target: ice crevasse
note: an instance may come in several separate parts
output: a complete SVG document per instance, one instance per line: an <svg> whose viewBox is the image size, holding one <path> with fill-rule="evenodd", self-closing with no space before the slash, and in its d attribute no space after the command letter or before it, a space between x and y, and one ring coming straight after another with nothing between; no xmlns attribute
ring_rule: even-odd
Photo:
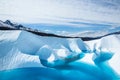
<svg viewBox="0 0 120 80"><path fill-rule="evenodd" d="M17 68L28 67L54 67L63 65L77 60L77 62L84 62L99 66L100 67L105 68L107 67L101 67L104 66L104 61L105 62L109 63L110 67L118 74L120 74L120 70L119 66L120 62L120 53L119 55L120 49L120 35L112 35L104 37L103 38L89 41L83 41L79 38L67 38L49 37L45 37L36 35L25 31L17 30L6 30L8 31L1 30L0 33L0 61L1 65L0 66L0 70L4 70ZM101 65L102 63L103 65Z"/></svg>

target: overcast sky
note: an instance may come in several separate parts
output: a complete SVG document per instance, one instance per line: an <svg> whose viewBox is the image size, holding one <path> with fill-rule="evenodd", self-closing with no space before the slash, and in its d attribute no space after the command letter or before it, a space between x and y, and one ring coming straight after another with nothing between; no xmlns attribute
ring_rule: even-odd
<svg viewBox="0 0 120 80"><path fill-rule="evenodd" d="M119 23L120 25L120 0L0 0L0 19L3 20L9 19L16 22L20 22L41 23L45 23L62 24L70 24L67 22L88 22L111 23Z"/></svg>

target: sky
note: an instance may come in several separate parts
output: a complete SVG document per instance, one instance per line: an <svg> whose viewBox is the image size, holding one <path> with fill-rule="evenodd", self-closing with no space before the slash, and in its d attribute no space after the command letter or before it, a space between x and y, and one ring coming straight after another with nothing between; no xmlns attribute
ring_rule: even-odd
<svg viewBox="0 0 120 80"><path fill-rule="evenodd" d="M77 23L81 22L96 23L111 23L120 24L120 0L0 0L0 18L1 20L5 20L7 19L11 20L15 22L32 23L47 23L58 24L73 25L78 25L76 24L75 24L77 22ZM69 22L76 22L74 24Z"/></svg>

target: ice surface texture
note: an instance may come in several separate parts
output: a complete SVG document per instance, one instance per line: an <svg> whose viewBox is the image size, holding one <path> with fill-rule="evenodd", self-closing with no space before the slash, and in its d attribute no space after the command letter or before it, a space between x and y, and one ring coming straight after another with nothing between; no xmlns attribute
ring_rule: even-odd
<svg viewBox="0 0 120 80"><path fill-rule="evenodd" d="M86 78L86 80L93 79L91 80L96 80L103 79L101 80L112 79L118 79L118 76L120 72L119 66L118 62L120 61L119 58L119 53L120 41L119 43L120 36L118 35L113 35L105 37L101 39L90 41L83 42L80 38L64 38L50 37L46 37L38 36L28 32L24 31L16 30L12 31L6 30L8 31L1 30L3 31L0 31L0 70L2 71L0 77L2 74L3 73L10 74L9 72L3 71L5 70L14 69L18 72L19 76L19 77L23 75L21 74L19 74L19 70L15 69L18 68L25 68L25 69L26 73L24 73L22 73L27 75L29 71L27 70L26 70L29 66L31 68L36 70L37 69L31 67L37 67L43 69L43 70L42 74L44 72L44 68L48 67L48 70L50 66L51 67L55 69L55 73L62 74L61 76L69 78L67 75L72 75L70 78L71 78L71 80L75 79L79 80L80 79L85 79L85 76L88 76L88 78ZM94 55L90 58L86 57L88 55ZM11 72L11 76L8 77L12 78L12 70ZM78 75L74 75L73 77L73 73L79 74ZM38 69L38 73L37 71L36 74L40 73ZM111 42L112 39L115 42ZM46 78L45 80L51 80ZM60 73L57 72L60 70ZM20 69L22 70L24 71L24 69ZM104 74L104 76L101 75ZM3 76L2 80L4 78ZM79 76L82 75L81 77Z"/></svg>

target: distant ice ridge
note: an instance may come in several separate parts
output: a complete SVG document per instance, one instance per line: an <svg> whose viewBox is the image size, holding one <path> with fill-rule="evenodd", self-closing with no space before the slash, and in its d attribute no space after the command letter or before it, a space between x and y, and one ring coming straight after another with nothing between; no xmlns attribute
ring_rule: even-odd
<svg viewBox="0 0 120 80"><path fill-rule="evenodd" d="M120 60L120 53L119 55L120 49L120 35L113 35L105 37L104 37L100 39L89 41L83 41L79 38L64 38L50 37L46 37L38 36L34 34L24 31L17 30L11 31L13 30L6 30L8 31L1 30L0 33L0 61L1 65L0 66L0 70L13 69L13 68L30 67L53 67L63 65L76 60L81 61L95 65L99 65L102 62L109 60L109 64L116 72L120 74L120 70L119 66Z"/></svg>

